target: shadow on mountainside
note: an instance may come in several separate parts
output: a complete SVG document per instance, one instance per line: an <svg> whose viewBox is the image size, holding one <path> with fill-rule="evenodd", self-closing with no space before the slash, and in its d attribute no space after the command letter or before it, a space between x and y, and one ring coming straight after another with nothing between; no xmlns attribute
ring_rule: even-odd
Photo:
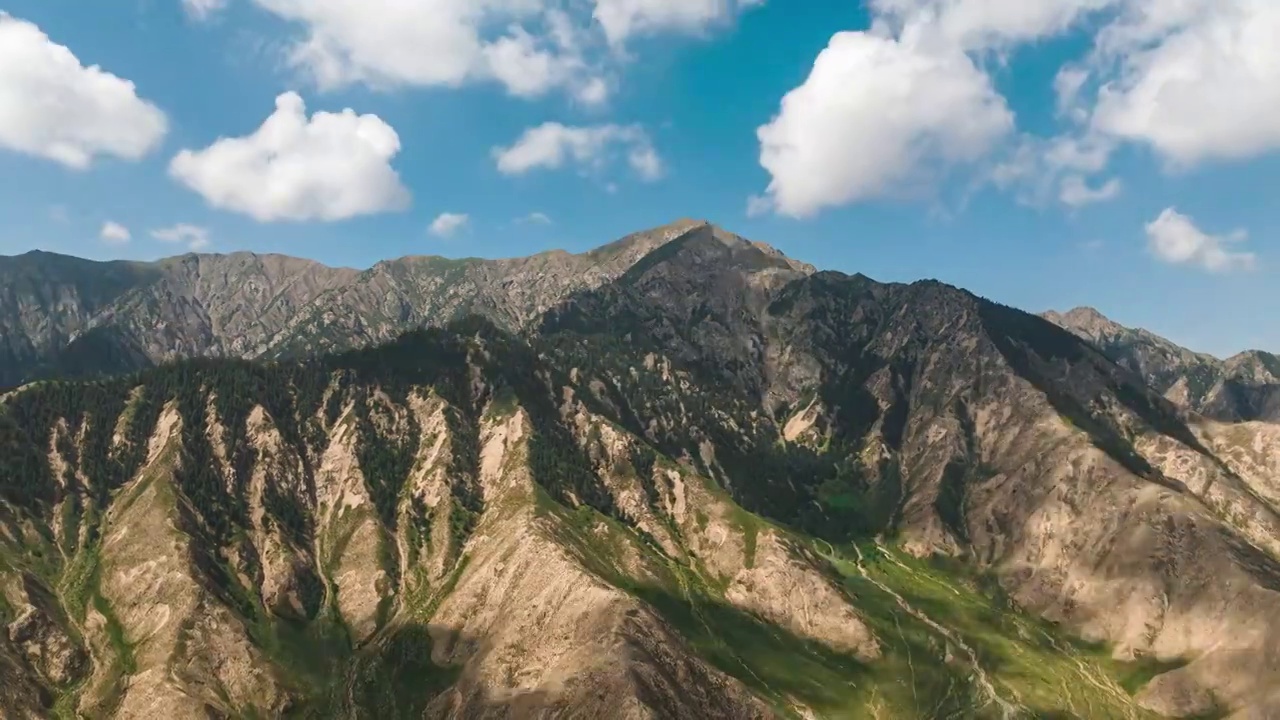
<svg viewBox="0 0 1280 720"><path fill-rule="evenodd" d="M1178 441L1206 457L1216 460L1195 436L1169 403L1156 395L1135 374L1111 362L1075 335L1039 317L988 301L979 301L980 316L989 337L1014 371L1042 392L1058 413L1089 435L1097 447L1135 474L1180 493L1190 494L1184 483L1168 479L1138 453L1132 444L1106 415L1105 400L1109 394L1154 430Z"/></svg>

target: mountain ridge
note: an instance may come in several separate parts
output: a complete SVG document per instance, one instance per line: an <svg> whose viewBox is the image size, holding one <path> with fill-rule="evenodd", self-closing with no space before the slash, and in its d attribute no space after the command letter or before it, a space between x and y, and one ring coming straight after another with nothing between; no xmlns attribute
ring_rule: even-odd
<svg viewBox="0 0 1280 720"><path fill-rule="evenodd" d="M666 237L606 282L580 284L515 331L492 317L493 307L363 348L277 360L190 358L116 377L38 382L0 398L0 620L0 709L17 717L80 713L92 717L208 716L504 718L538 713L636 718L779 717L1265 717L1280 711L1280 673L1268 661L1280 638L1280 478L1274 460L1280 436L1268 423L1218 423L1180 407L1093 343L1055 324L936 281L891 285L798 264L725 231L701 224Z"/></svg>
<svg viewBox="0 0 1280 720"><path fill-rule="evenodd" d="M1081 307L1062 314L1052 311L1042 313L1042 317L1073 332L1094 344L1115 361L1143 375L1146 381L1178 405L1218 420L1231 421L1280 421L1280 356L1259 350L1248 350L1224 359L1186 349L1145 329L1129 328L1111 320L1093 308Z"/></svg>
<svg viewBox="0 0 1280 720"><path fill-rule="evenodd" d="M684 220L636 233L582 254L552 251L522 258L490 259L413 256L379 262L367 269L335 268L292 256L253 253L203 254L189 253L149 263L126 261L98 262L44 252L0 259L0 279L7 289L0 294L0 386L11 386L42 375L65 375L80 364L76 341L92 331L94 349L127 359L116 370L136 369L179 356L223 356L249 359L307 355L383 342L423 324L438 324L471 312L485 314L509 329L518 329L538 313L580 288L597 286L618 276L640 257L678 235L710 223Z"/></svg>

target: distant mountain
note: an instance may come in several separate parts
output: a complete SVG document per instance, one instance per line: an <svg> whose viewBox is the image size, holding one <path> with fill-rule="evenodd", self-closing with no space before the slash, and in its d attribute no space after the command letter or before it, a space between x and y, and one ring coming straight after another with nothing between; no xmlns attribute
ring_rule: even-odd
<svg viewBox="0 0 1280 720"><path fill-rule="evenodd" d="M1177 404L1212 418L1227 421L1259 420L1280 421L1280 356L1260 351L1248 351L1224 360L1190 351L1146 330L1127 328L1112 321L1091 308L1077 308L1064 314L1049 311L1042 316L1090 341L1116 362L1141 374L1146 382Z"/></svg>
<svg viewBox="0 0 1280 720"><path fill-rule="evenodd" d="M932 280L898 285L809 268L712 225L688 224L612 277L506 323L474 315L362 350L276 362L197 358L111 379L37 382L0 397L0 692L5 717L599 718L1115 718L1280 716L1280 503L1280 425L1213 422L1184 411L1085 340L1047 321Z"/></svg>
<svg viewBox="0 0 1280 720"><path fill-rule="evenodd" d="M136 370L177 357L279 358L361 347L391 340L406 331L479 313L505 329L517 331L572 293L600 286L620 276L643 256L700 222L682 221L633 235L578 256L557 250L525 258L497 260L408 257L380 263L365 271L327 267L314 262L285 256L238 253L227 255L188 254L151 263L117 262L100 263L43 252L0 258L0 388L42 376L67 376L75 372Z"/></svg>

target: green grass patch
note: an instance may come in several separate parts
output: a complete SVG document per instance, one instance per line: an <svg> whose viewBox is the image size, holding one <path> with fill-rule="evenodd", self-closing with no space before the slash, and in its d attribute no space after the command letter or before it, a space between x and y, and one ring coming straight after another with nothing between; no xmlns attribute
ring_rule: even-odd
<svg viewBox="0 0 1280 720"><path fill-rule="evenodd" d="M1002 697L1022 705L1036 717L1064 716L1095 718L1155 718L1134 703L1126 683L1145 682L1163 670L1148 664L1125 673L1084 642L1062 637L1049 623L1020 612L1000 594L985 595L979 578L946 572L933 563L890 550L887 554L872 545L863 548L866 569L873 577L903 597L911 607L947 629L970 648ZM871 583L847 562L840 567L860 609L874 623L889 610L880 603L867 604L876 594L867 590ZM876 628L881 638L886 637L881 620ZM936 664L936 656L925 661Z"/></svg>

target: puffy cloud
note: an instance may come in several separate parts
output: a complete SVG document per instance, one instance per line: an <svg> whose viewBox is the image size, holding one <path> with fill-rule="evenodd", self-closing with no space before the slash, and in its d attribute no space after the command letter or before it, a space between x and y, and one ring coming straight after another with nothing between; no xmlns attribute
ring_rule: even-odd
<svg viewBox="0 0 1280 720"><path fill-rule="evenodd" d="M123 245L128 243L131 239L131 233L128 228L123 225L113 221L107 221L103 225L100 231L99 236L102 241L110 245Z"/></svg>
<svg viewBox="0 0 1280 720"><path fill-rule="evenodd" d="M167 118L161 110L138 96L134 84L94 66L85 67L67 47L55 43L35 25L0 12L0 147L51 160L75 169L87 169L98 156L112 156L129 160L137 160L156 147L167 132Z"/></svg>
<svg viewBox="0 0 1280 720"><path fill-rule="evenodd" d="M757 131L761 145L761 164L773 178L765 194L749 199L748 214L772 211L802 217L826 208L898 193L954 166L982 160L1014 129L1014 116L975 57L1067 31L1095 13L1117 6L1122 0L870 0L873 23L867 31L836 34L818 57L806 82L785 96L778 116ZM1032 177L1031 169L1047 162L1066 170L1085 158L1033 158L1028 151L1049 146L1043 142L1022 143L1004 164L986 172L1005 187ZM1065 113L1089 77L1081 70L1060 76L1057 90ZM1038 178L1032 195L1049 197L1054 184ZM1080 151L1098 146L1093 140L1076 139Z"/></svg>
<svg viewBox="0 0 1280 720"><path fill-rule="evenodd" d="M930 139L950 140L967 125L985 131L969 161L998 146L1010 151L986 176L1001 186L1015 188L1023 201L1043 202L1052 199L1076 206L1111 198L1120 191L1119 179L1100 180L1116 148L1125 143L1147 144L1173 167L1187 167L1210 160L1251 158L1280 148L1280 75L1280 3L1267 0L870 0L873 19L869 32L838 34L820 57L809 80L786 96L780 116L760 130L762 165L773 175L769 191L750 203L757 213L766 205L787 214L806 214L822 208L867 199L939 165L920 149L931 147ZM1062 67L1054 82L1059 117L1067 123L1057 138L1026 137L1009 147L992 140L1003 101L992 88L980 58L1003 57L1016 46L1082 27L1095 31L1092 51ZM926 71L930 58L951 58L947 67ZM865 116L880 117L884 136L863 122ZM958 91L936 99L932 95L946 81ZM932 103L936 114L914 112ZM875 152L864 152L859 138L873 138L865 144Z"/></svg>
<svg viewBox="0 0 1280 720"><path fill-rule="evenodd" d="M1237 230L1227 235L1212 235L1200 229L1191 218L1171 207L1164 210L1156 219L1145 226L1150 251L1158 258L1169 263L1195 266L1217 273L1251 269L1255 263L1255 255L1250 252L1230 251L1228 246L1244 241L1248 234L1243 230Z"/></svg>
<svg viewBox="0 0 1280 720"><path fill-rule="evenodd" d="M968 51L1005 48L1063 32L1089 14L1117 5L1120 0L872 0L871 5L881 21L903 36L938 46L955 47Z"/></svg>
<svg viewBox="0 0 1280 720"><path fill-rule="evenodd" d="M599 102L605 96L595 70L584 59L586 35L557 4L540 0L341 0L253 0L259 6L281 18L302 25L305 35L290 47L291 63L308 71L322 88L358 83L381 87L410 86L459 86L471 81L498 80L515 96L536 96L563 87L585 101Z"/></svg>
<svg viewBox="0 0 1280 720"><path fill-rule="evenodd" d="M644 129L635 125L624 126L612 124L584 127L575 127L550 122L528 129L511 147L495 148L493 152L499 171L508 175L521 175L536 169L560 169L570 162L585 170L599 171L620 152L624 154L626 161L641 178L647 181L657 180L663 174L663 164Z"/></svg>
<svg viewBox="0 0 1280 720"><path fill-rule="evenodd" d="M598 104L609 95L608 68L624 55L608 53L634 35L674 32L697 33L727 21L743 9L761 4L762 0L512 0L253 0L259 7L300 27L301 35L290 44L288 57L294 66L304 69L324 88L360 83L377 87L418 86L455 87L478 81L499 81L512 95L531 97L563 89L583 103ZM188 3L217 4L226 0L183 0Z"/></svg>
<svg viewBox="0 0 1280 720"><path fill-rule="evenodd" d="M1270 0L1144 0L1099 36L1101 62L1118 56L1119 74L1101 86L1092 118L1093 128L1118 138L1148 144L1174 165L1186 166L1213 159L1236 159L1252 157L1280 147L1280 72L1280 4Z"/></svg>
<svg viewBox="0 0 1280 720"><path fill-rule="evenodd" d="M222 138L202 150L182 150L170 163L170 175L204 197L214 207L246 214L260 221L334 221L368 214L405 209L411 198L390 162L402 149L396 130L375 115L358 115L349 108L339 113L317 112L308 119L302 97L290 91L277 97L275 112L253 133L244 137Z"/></svg>
<svg viewBox="0 0 1280 720"><path fill-rule="evenodd" d="M452 236L457 232L469 224L470 219L469 215L445 212L439 215L431 224L429 228L430 233L438 237L446 238Z"/></svg>
<svg viewBox="0 0 1280 720"><path fill-rule="evenodd" d="M495 40L483 48L483 56L489 72L515 96L528 98L540 96L552 88L567 85L572 78L584 68L583 61L574 55L549 52L540 47L538 39L520 27L513 27L509 34ZM583 80L577 94L594 104L607 99L607 93L595 87L587 87L597 80Z"/></svg>
<svg viewBox="0 0 1280 720"><path fill-rule="evenodd" d="M929 50L897 39L864 32L837 33L818 57L806 81L784 97L779 114L757 131L761 146L760 163L773 176L765 197L773 209L782 214L803 217L825 208L895 193L934 171L981 158L1014 127L1013 115L988 78L965 54L954 50ZM756 199L749 210L763 211L763 200Z"/></svg>
<svg viewBox="0 0 1280 720"><path fill-rule="evenodd" d="M198 251L206 248L211 244L210 231L206 228L189 224L181 223L165 228L150 231L152 237L163 242L184 245L191 251Z"/></svg>
<svg viewBox="0 0 1280 720"><path fill-rule="evenodd" d="M665 31L698 32L713 24L730 20L738 11L761 4L765 0L594 0L595 6L593 15L611 43L622 43L632 36Z"/></svg>

